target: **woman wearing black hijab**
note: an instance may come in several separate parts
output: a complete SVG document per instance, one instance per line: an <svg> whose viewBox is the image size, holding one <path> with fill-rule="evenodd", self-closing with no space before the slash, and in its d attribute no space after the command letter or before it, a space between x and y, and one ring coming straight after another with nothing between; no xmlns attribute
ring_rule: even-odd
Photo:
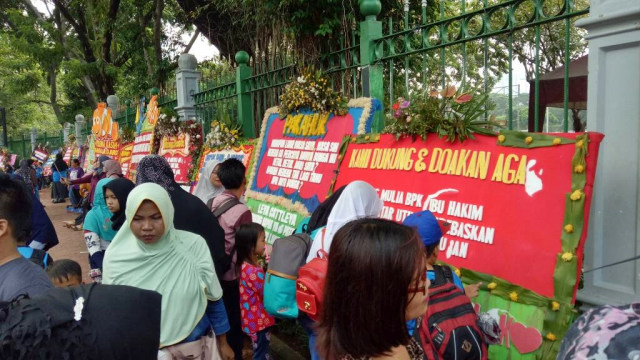
<svg viewBox="0 0 640 360"><path fill-rule="evenodd" d="M56 159L51 167L53 184L52 189L52 193L53 203L58 203L65 202L65 199L68 195L68 191L65 185L61 183L61 179L67 177L67 172L68 166L64 160L61 153L56 153Z"/></svg>
<svg viewBox="0 0 640 360"><path fill-rule="evenodd" d="M157 359L160 335L161 295L156 292L127 286L91 284L68 288L55 288L43 295L32 298L19 298L10 303L0 303L0 360L21 359Z"/></svg>
<svg viewBox="0 0 640 360"><path fill-rule="evenodd" d="M169 194L175 210L174 225L176 229L191 232L202 236L207 243L219 278L228 270L231 263L231 258L225 254L225 236L224 231L208 207L197 197L184 190L175 181L173 172L166 159L157 155L149 155L142 158L137 167L136 180L137 185L149 182L155 183L163 187Z"/></svg>
<svg viewBox="0 0 640 360"><path fill-rule="evenodd" d="M126 218L125 213L127 199L130 192L134 189L135 185L133 182L125 178L120 178L113 180L103 186L105 201L108 207L113 203L113 196L117 202L117 210L113 212L112 208L108 209L114 214L111 218L112 228L113 230L118 231L123 224Z"/></svg>

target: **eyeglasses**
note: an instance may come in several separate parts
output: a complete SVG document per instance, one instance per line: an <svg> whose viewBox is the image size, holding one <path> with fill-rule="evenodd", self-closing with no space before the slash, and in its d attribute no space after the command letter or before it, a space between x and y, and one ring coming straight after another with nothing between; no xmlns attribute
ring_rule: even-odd
<svg viewBox="0 0 640 360"><path fill-rule="evenodd" d="M423 292L423 295L427 295L428 286L429 282L427 281L427 277L426 268L422 273L420 280L423 284L423 285L415 287L412 287L408 289L408 293L411 294Z"/></svg>

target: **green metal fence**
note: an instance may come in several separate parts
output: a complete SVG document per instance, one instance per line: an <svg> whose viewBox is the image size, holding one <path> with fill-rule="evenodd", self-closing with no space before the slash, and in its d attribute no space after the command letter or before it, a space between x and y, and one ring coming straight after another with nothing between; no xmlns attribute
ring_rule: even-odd
<svg viewBox="0 0 640 360"><path fill-rule="evenodd" d="M215 120L231 124L231 119L237 119L238 117L236 79L234 73L224 73L209 79L204 79L201 83L201 91L194 96L197 117L203 126L203 130L206 135L209 132L211 123Z"/></svg>
<svg viewBox="0 0 640 360"><path fill-rule="evenodd" d="M542 131L546 113L541 113L540 98L540 75L564 65L563 108L549 111L546 131L569 131L570 104L569 63L587 52L583 32L574 26L576 20L589 14L589 0L522 0L404 1L400 16L378 19L381 3L377 0L361 0L360 6L362 21L351 26L347 33L339 34L327 53L308 64L324 71L330 77L333 88L350 97L371 96L381 100L385 109L399 96L418 96L421 92L453 85L466 92L490 95L485 107L485 117L495 119L509 129ZM277 105L285 87L300 71L296 56L286 46L281 49L274 47L270 56L255 54L252 59L244 52L236 53L235 66L224 67L217 75L201 80L200 91L194 95L197 116L207 134L213 120L240 125L246 137L257 136L265 109ZM132 126L135 116L135 105L119 111L117 119L121 125ZM374 120L374 129L381 130L384 124L384 116L380 114ZM164 106L177 106L167 100L175 86L165 88ZM529 85L531 96L526 96Z"/></svg>
<svg viewBox="0 0 640 360"><path fill-rule="evenodd" d="M338 43L311 65L323 70L330 76L333 87L351 97L370 96L381 99L385 109L399 96L417 96L423 91L454 85L466 93L490 95L485 107L485 118L491 117L510 129L543 131L545 114L540 111L540 75L564 65L563 109L549 111L546 131L569 131L570 111L569 62L587 53L583 32L573 25L576 20L589 14L589 0L520 0L404 1L404 12L400 18L377 19L381 3L376 0L362 0L360 8L365 19L349 32L338 37ZM249 61L240 55L235 78L218 84L195 95L199 116L205 124L224 113L242 123L252 121L251 126L258 130L265 109L277 104L285 85L298 74L295 55L273 49L274 56L266 60L259 54ZM379 115L373 128L382 129L384 118ZM241 67L250 63L251 72L240 73ZM525 96L530 82L532 97ZM251 95L240 100L239 95Z"/></svg>
<svg viewBox="0 0 640 360"><path fill-rule="evenodd" d="M373 45L370 53L365 54L373 66L382 67L384 90L385 104L389 104L399 95L406 96L413 92L430 88L442 88L451 84L478 93L491 93L499 79L506 77L508 105L504 113L493 113L503 120L510 129L514 129L514 107L515 89L520 88L514 81L514 64L528 69L527 76L533 80L534 104L527 104L535 109L528 128L542 130L544 115L539 113L539 80L542 73L564 64L564 107L562 129L553 129L557 131L567 131L569 122L569 62L585 53L587 48L582 34L574 25L575 20L588 14L588 0L542 0L466 1L439 1L428 8L427 1L421 1L419 9L405 0L404 21L394 23L392 19L378 21L373 19L374 11L367 14L370 18L363 23L381 27L384 33L380 38L373 34Z"/></svg>
<svg viewBox="0 0 640 360"><path fill-rule="evenodd" d="M118 124L121 129L126 128L135 128L135 119L139 102L134 103L128 100L127 100L123 106L119 106L116 115L115 120ZM158 100L158 107L169 107L173 109L177 106L177 102L175 92L175 87L173 87L171 91L164 94L160 94Z"/></svg>

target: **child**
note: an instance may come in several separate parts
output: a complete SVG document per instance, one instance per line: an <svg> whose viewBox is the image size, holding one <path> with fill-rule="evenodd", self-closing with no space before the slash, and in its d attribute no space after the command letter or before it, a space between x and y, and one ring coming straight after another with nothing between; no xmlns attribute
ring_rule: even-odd
<svg viewBox="0 0 640 360"><path fill-rule="evenodd" d="M243 334L240 318L240 312L237 305L239 301L239 288L236 264L243 264L233 256L235 244L235 235L240 225L252 223L252 215L250 209L240 201L246 188L247 182L245 174L246 169L242 162L234 158L230 158L219 164L217 172L218 178L226 190L213 199L211 210L216 217L220 225L224 231L226 255L231 256L231 267L219 278L223 289L223 297L231 329L227 334L227 341L234 351L236 360L242 360Z"/></svg>
<svg viewBox="0 0 640 360"><path fill-rule="evenodd" d="M109 211L113 214L111 218L112 228L113 230L118 231L124 223L126 218L125 214L127 198L129 194L134 188L136 184L125 178L119 178L104 184L104 192L105 202Z"/></svg>
<svg viewBox="0 0 640 360"><path fill-rule="evenodd" d="M92 209L87 214L83 224L84 238L89 253L90 277L96 282L100 283L102 280L102 265L105 252L107 248L117 233L112 227L111 218L113 215L107 207L104 195L104 186L113 180L105 178L99 181L94 192L94 201Z"/></svg>
<svg viewBox="0 0 640 360"><path fill-rule="evenodd" d="M68 259L62 259L53 262L47 269L47 274L55 287L63 288L67 287L71 287L83 284L82 277L82 271L80 265L75 261Z"/></svg>
<svg viewBox="0 0 640 360"><path fill-rule="evenodd" d="M265 311L263 301L263 290L265 274L263 268L258 265L258 256L264 255L265 247L265 229L258 223L248 223L240 226L236 232L235 244L237 255L236 270L240 279L240 304L242 324L242 330L251 337L254 351L253 360L270 359L269 350L269 329L276 321Z"/></svg>

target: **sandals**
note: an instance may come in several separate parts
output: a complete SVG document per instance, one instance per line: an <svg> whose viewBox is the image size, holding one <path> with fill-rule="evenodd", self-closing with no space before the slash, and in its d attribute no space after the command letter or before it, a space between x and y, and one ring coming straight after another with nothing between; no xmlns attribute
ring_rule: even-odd
<svg viewBox="0 0 640 360"><path fill-rule="evenodd" d="M75 222L73 221L63 221L63 225L68 228L70 228L75 225Z"/></svg>
<svg viewBox="0 0 640 360"><path fill-rule="evenodd" d="M83 230L83 226L81 225L73 225L75 226L71 226L70 228L75 231L81 231Z"/></svg>

